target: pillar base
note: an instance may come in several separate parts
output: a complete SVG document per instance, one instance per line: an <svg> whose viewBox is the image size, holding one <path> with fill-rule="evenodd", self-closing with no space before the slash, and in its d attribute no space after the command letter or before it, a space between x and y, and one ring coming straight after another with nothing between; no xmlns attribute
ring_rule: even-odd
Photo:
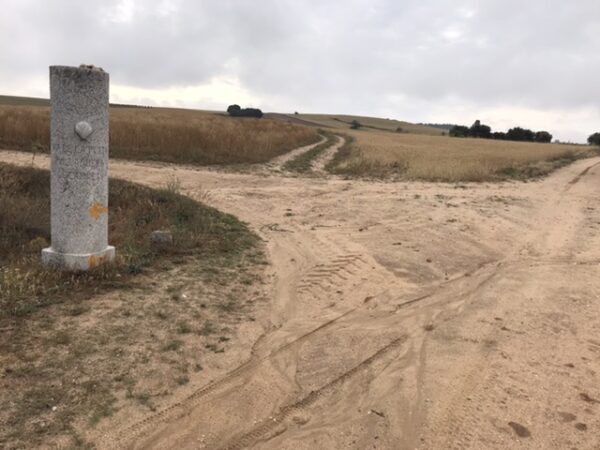
<svg viewBox="0 0 600 450"><path fill-rule="evenodd" d="M55 251L50 247L42 250L42 261L44 265L50 266L61 270L70 271L87 271L94 268L112 261L115 257L115 248L109 245L106 249L100 252L88 254L78 254L60 253Z"/></svg>

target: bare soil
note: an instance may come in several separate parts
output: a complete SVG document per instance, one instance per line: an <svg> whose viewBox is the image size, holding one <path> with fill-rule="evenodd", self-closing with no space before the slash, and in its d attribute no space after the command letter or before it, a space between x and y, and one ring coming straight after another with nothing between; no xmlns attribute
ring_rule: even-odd
<svg viewBox="0 0 600 450"><path fill-rule="evenodd" d="M210 379L192 380L169 404L143 417L118 414L103 420L85 436L100 448L165 449L513 449L600 449L600 205L598 201L600 158L580 160L539 181L480 184L393 183L322 178L284 177L279 171L239 174L111 160L111 175L151 186L160 186L176 175L185 193L247 221L266 242L273 275L268 278L269 304L260 311L246 340L240 327L237 351L223 354L223 363L210 372ZM32 155L4 152L0 156L3 161L29 165ZM37 164L47 165L46 158L36 158Z"/></svg>

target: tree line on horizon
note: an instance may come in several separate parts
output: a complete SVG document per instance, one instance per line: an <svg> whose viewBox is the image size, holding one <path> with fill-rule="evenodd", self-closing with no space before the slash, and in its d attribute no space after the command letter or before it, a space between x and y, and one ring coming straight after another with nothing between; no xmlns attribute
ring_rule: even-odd
<svg viewBox="0 0 600 450"><path fill-rule="evenodd" d="M536 131L520 127L514 127L505 132L493 132L490 126L481 123L480 120L476 120L471 127L456 125L450 129L449 134L452 137L465 137L491 139L502 140L530 142L551 143L553 135L546 131Z"/></svg>
<svg viewBox="0 0 600 450"><path fill-rule="evenodd" d="M238 104L234 104L227 107L227 112L230 116L235 117L247 117L262 118L263 114L261 110L256 108L241 108Z"/></svg>

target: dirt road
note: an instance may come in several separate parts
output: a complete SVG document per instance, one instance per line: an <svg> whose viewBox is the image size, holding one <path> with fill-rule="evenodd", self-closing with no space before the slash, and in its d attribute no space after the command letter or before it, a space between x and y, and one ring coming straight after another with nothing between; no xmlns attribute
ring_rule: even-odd
<svg viewBox="0 0 600 450"><path fill-rule="evenodd" d="M111 423L97 439L98 448L213 449L600 449L600 182L600 158L581 160L543 180L529 183L475 184L390 183L258 174L239 174L111 161L111 175L153 186L162 185L174 174L181 182L185 193L244 219L266 240L272 265L271 308L261 319L265 332L257 342L248 342L248 359L240 360L237 369L193 388L183 399L141 421ZM0 160L27 164L31 155L2 153Z"/></svg>

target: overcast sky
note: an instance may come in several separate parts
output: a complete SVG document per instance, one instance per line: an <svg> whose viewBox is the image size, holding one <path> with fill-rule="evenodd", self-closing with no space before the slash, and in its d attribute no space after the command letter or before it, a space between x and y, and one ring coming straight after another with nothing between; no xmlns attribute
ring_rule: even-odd
<svg viewBox="0 0 600 450"><path fill-rule="evenodd" d="M224 109L233 102L267 111L342 113L386 117L415 122L471 123L478 118L498 131L515 125L548 130L558 139L583 142L591 132L600 131L600 0L169 0L0 0L0 94L48 97L48 65L96 64L111 74L111 101L116 102L214 109Z"/></svg>

